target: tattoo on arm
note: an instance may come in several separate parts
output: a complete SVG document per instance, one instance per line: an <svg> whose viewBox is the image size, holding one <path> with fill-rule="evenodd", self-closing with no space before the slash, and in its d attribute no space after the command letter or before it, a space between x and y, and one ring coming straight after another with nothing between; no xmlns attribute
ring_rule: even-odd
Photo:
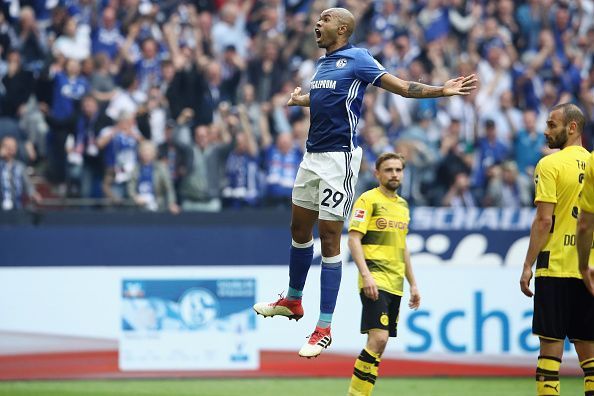
<svg viewBox="0 0 594 396"><path fill-rule="evenodd" d="M414 82L409 82L409 85L407 93L409 97L417 97L421 95L423 91L423 89L422 84Z"/></svg>
<svg viewBox="0 0 594 396"><path fill-rule="evenodd" d="M415 82L408 82L409 86L407 92L407 97L414 98L430 98L439 97L443 96L443 91L442 87L437 87Z"/></svg>

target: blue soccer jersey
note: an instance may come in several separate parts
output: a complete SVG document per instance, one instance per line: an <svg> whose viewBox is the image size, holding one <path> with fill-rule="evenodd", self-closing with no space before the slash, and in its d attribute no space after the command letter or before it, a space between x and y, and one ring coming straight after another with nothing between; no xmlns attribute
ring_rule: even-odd
<svg viewBox="0 0 594 396"><path fill-rule="evenodd" d="M347 45L320 58L317 63L315 73L311 80L310 99L311 122L306 147L308 152L349 152L357 148L356 129L361 112L361 107L365 90L368 84L379 86L381 76L386 73L385 68L371 56L368 50Z"/></svg>

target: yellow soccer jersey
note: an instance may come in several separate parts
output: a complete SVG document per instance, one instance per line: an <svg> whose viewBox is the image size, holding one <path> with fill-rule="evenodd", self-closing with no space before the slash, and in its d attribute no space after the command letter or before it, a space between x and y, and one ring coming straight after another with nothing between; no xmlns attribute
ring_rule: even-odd
<svg viewBox="0 0 594 396"><path fill-rule="evenodd" d="M408 204L403 198L396 196L389 198L381 192L378 187L362 194L354 205L349 231L358 231L364 235L361 241L366 262L373 277L379 289L402 296L403 292L403 284L405 273L404 253L406 246L406 237L410 220ZM359 289L363 288L362 279L359 274Z"/></svg>
<svg viewBox="0 0 594 396"><path fill-rule="evenodd" d="M541 159L535 170L535 202L555 203L552 225L549 238L545 246L539 254L536 267L536 276L575 278L582 278L578 268L577 251L575 244L575 236L578 211L577 202L582 186L584 176L585 166L589 156L589 152L581 146L569 146L562 150Z"/></svg>
<svg viewBox="0 0 594 396"><path fill-rule="evenodd" d="M585 172L582 190L579 201L579 205L580 209L590 213L594 213L594 151L589 159Z"/></svg>

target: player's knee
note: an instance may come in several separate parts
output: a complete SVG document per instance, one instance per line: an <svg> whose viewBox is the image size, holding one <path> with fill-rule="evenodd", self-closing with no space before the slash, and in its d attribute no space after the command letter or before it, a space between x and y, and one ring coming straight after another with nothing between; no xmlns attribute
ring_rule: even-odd
<svg viewBox="0 0 594 396"><path fill-rule="evenodd" d="M576 351L579 359L579 361L584 361L589 360L594 358L594 342L588 341L584 341L574 340L574 346Z"/></svg>
<svg viewBox="0 0 594 396"><path fill-rule="evenodd" d="M298 243L306 243L310 241L313 237L312 230L308 227L298 222L293 221L290 226L291 234L293 240Z"/></svg>
<svg viewBox="0 0 594 396"><path fill-rule="evenodd" d="M332 257L340 255L340 246L339 239L337 243L337 241L330 239L323 239L320 235L321 239L321 243L322 255L324 257Z"/></svg>
<svg viewBox="0 0 594 396"><path fill-rule="evenodd" d="M382 332L380 334L376 333L370 334L369 344L368 342L369 347L373 352L382 355L386 347L387 343L389 339L389 335Z"/></svg>
<svg viewBox="0 0 594 396"><path fill-rule="evenodd" d="M320 237L322 244L327 243L336 245L340 243L340 239L342 234L342 228L339 229L334 227L320 227Z"/></svg>
<svg viewBox="0 0 594 396"><path fill-rule="evenodd" d="M379 343L385 347L389 339L389 333L386 331L380 333L378 339Z"/></svg>

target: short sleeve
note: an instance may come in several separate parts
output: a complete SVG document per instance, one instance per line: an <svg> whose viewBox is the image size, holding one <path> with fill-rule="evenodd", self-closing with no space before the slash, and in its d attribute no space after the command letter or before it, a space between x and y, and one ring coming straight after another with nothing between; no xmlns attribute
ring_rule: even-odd
<svg viewBox="0 0 594 396"><path fill-rule="evenodd" d="M579 204L580 209L590 213L594 213L594 152L588 162L584 176L582 190L580 195Z"/></svg>
<svg viewBox="0 0 594 396"><path fill-rule="evenodd" d="M534 178L535 188L535 197L534 202L557 203L556 178L556 172L552 165L551 161L541 161L537 165Z"/></svg>
<svg viewBox="0 0 594 396"><path fill-rule="evenodd" d="M356 58L355 70L355 74L356 78L366 83L375 85L379 87L380 81L380 77L387 72L384 67L374 58L371 55L366 49L361 54L361 55Z"/></svg>
<svg viewBox="0 0 594 396"><path fill-rule="evenodd" d="M349 231L357 231L366 234L372 213L372 204L367 202L362 195L355 203L352 211L352 215L349 227Z"/></svg>

